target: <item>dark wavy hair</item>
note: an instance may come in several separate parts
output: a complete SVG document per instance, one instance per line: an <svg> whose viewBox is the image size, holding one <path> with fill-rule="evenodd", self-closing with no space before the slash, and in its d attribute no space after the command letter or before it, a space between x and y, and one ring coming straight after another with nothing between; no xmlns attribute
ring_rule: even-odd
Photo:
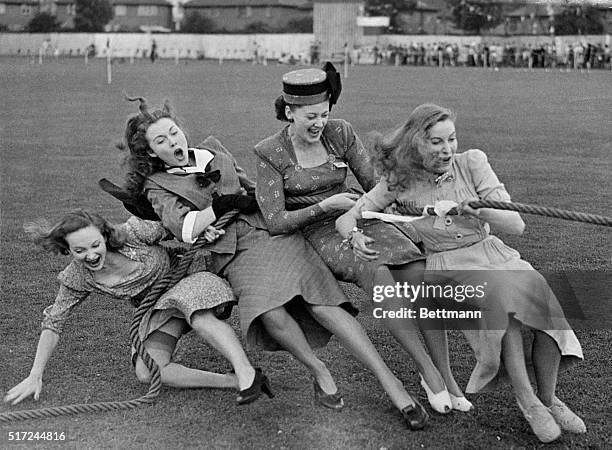
<svg viewBox="0 0 612 450"><path fill-rule="evenodd" d="M163 162L158 158L150 156L151 149L146 138L146 132L148 128L162 118L167 118L173 120L179 127L180 125L176 117L172 111L168 101L165 101L162 108L149 112L146 99L142 97L130 97L125 96L128 101L139 101L139 113L129 118L126 125L124 142L117 144L117 147L121 150L125 150L127 145L129 153L126 157L124 163L127 167L127 171L125 179L125 187L128 192L135 196L142 193L144 184L147 177L153 173L163 169Z"/></svg>
<svg viewBox="0 0 612 450"><path fill-rule="evenodd" d="M414 179L422 179L425 175L422 158L418 151L418 146L424 144L432 127L437 123L447 120L455 121L455 115L451 110L428 102L419 106L413 110L405 123L393 131L385 135L378 133L372 133L368 139L372 144L373 162L378 173L387 178L389 187L391 190L408 188Z"/></svg>
<svg viewBox="0 0 612 450"><path fill-rule="evenodd" d="M287 122L292 122L286 115L286 107L288 106L294 111L297 106L289 104L283 99L285 98L281 95L277 97L274 103L275 111L276 115L276 119Z"/></svg>
<svg viewBox="0 0 612 450"><path fill-rule="evenodd" d="M47 251L55 254L70 255L69 246L66 240L66 236L72 233L91 226L96 227L100 232L104 238L108 250L113 251L120 248L125 244L127 237L123 231L97 214L78 209L68 213L54 225L50 225L46 219L41 219L31 222L25 223L23 227L25 231L35 243Z"/></svg>

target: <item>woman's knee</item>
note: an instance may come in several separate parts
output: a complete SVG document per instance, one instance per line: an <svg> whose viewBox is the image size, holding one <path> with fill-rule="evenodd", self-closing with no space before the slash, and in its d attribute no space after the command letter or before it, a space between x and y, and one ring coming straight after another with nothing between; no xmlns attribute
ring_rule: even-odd
<svg viewBox="0 0 612 450"><path fill-rule="evenodd" d="M407 282L414 285L418 285L422 283L424 279L425 262L421 260L415 261L396 267L392 268L391 271L393 273L393 277L399 281Z"/></svg>
<svg viewBox="0 0 612 450"><path fill-rule="evenodd" d="M135 374L138 381L145 384L149 384L151 380L151 374L149 370L144 363L141 358L137 358L135 369Z"/></svg>
<svg viewBox="0 0 612 450"><path fill-rule="evenodd" d="M261 314L260 318L266 329L270 330L271 328L273 329L282 330L287 322L287 318L288 314L284 308L285 307L279 307Z"/></svg>
<svg viewBox="0 0 612 450"><path fill-rule="evenodd" d="M224 322L217 319L212 310L199 310L194 313L191 317L191 327L199 334L207 334L213 329L217 327Z"/></svg>

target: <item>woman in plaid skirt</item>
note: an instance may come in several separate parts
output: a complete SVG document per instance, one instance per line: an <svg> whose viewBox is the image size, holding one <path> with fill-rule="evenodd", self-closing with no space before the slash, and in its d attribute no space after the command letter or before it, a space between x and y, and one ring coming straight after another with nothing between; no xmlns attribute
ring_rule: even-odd
<svg viewBox="0 0 612 450"><path fill-rule="evenodd" d="M210 136L198 149L188 147L186 138L166 103L163 109L149 112L144 99L140 99L140 113L128 120L125 138L130 151L128 162L131 168L126 188L135 195L144 194L163 223L179 240L191 243L219 217L229 210L237 209L241 212L234 221L221 230L215 230L218 239L207 249L211 254L211 271L224 277L229 281L239 301L242 330L249 344L259 344L268 350L283 349L289 351L308 368L312 375L315 399L324 406L337 410L343 407L343 399L327 367L313 352L312 347L326 344L331 334L335 334L342 344L358 359L374 372L411 429L421 429L427 420L427 414L417 402L413 400L383 361L362 328L353 316L356 312L323 261L299 234L271 237L253 198L243 193L253 194L255 186L220 142Z"/></svg>

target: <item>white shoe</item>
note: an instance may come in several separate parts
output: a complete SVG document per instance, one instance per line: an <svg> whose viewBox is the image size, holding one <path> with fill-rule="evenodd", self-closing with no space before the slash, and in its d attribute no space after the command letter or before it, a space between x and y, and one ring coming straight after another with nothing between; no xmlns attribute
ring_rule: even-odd
<svg viewBox="0 0 612 450"><path fill-rule="evenodd" d="M574 433L581 434L587 432L586 426L582 419L573 412L569 407L556 397L554 397L552 405L548 409L548 410L562 430Z"/></svg>
<svg viewBox="0 0 612 450"><path fill-rule="evenodd" d="M437 412L441 414L446 414L452 411L453 408L451 398L449 393L446 389L446 387L438 393L434 394L420 374L421 381L421 385L426 392L427 396L429 402L431 407Z"/></svg>
<svg viewBox="0 0 612 450"><path fill-rule="evenodd" d="M474 408L473 404L464 397L465 396L459 397L455 396L449 392L450 400L451 398L452 409L463 412L468 412Z"/></svg>
<svg viewBox="0 0 612 450"><path fill-rule="evenodd" d="M539 402L532 405L525 409L517 399L517 403L525 418L531 426L532 430L541 442L548 443L553 441L560 437L561 433L561 429L546 406Z"/></svg>

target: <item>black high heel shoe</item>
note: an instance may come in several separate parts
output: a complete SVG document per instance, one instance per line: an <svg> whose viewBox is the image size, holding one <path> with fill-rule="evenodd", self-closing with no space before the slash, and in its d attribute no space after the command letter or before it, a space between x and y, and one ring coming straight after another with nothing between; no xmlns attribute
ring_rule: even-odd
<svg viewBox="0 0 612 450"><path fill-rule="evenodd" d="M407 406L401 410L401 412L408 426L412 430L420 430L424 428L429 418L428 414L420 403L415 399L413 399L414 405Z"/></svg>
<svg viewBox="0 0 612 450"><path fill-rule="evenodd" d="M340 410L343 408L344 404L342 396L339 391L333 394L326 394L315 379L313 379L314 393L314 397L316 402L327 408L335 410Z"/></svg>
<svg viewBox="0 0 612 450"><path fill-rule="evenodd" d="M255 376L251 386L239 392L236 400L239 405L242 405L254 402L256 400L264 393L270 398L274 397L270 384L269 379L265 376L260 368L255 368Z"/></svg>

